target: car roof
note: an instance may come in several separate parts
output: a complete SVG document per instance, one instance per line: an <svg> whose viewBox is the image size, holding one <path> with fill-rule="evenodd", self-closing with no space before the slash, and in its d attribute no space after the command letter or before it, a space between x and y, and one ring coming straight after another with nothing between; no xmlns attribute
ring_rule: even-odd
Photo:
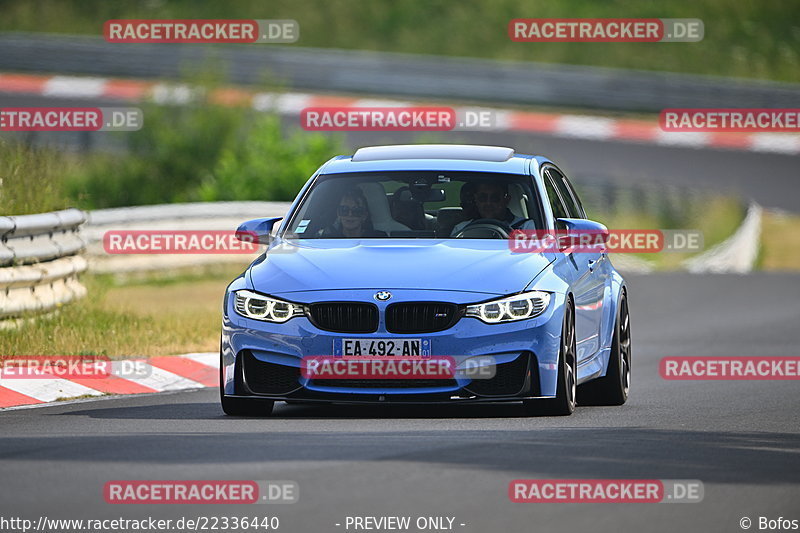
<svg viewBox="0 0 800 533"><path fill-rule="evenodd" d="M331 160L321 169L321 173L328 174L375 171L410 170L441 170L491 172L518 174L528 174L530 159L540 159L530 155L516 154L513 148L494 146L447 144L421 144L419 145L394 145L367 147L357 150L353 156L339 156Z"/></svg>
<svg viewBox="0 0 800 533"><path fill-rule="evenodd" d="M360 149L352 156L351 161L356 162L401 159L450 159L499 162L504 162L513 157L515 152L513 148L494 146L466 145L431 144L423 145L394 145L365 147Z"/></svg>

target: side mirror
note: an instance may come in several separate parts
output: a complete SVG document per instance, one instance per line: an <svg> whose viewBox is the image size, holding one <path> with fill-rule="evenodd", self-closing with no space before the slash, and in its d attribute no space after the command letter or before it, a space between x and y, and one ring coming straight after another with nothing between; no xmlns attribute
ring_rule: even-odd
<svg viewBox="0 0 800 533"><path fill-rule="evenodd" d="M555 221L562 224L569 231L586 232L601 233L607 236L608 232L608 228L601 223L594 221L585 219L565 218L559 218Z"/></svg>
<svg viewBox="0 0 800 533"><path fill-rule="evenodd" d="M609 236L609 231L607 227L601 223L594 221L585 219L563 218L558 218L556 221L556 232L562 247L565 246L565 250L589 251L595 253L605 252Z"/></svg>
<svg viewBox="0 0 800 533"><path fill-rule="evenodd" d="M236 231L236 237L244 242L257 242L261 244L269 244L271 240L271 232L275 223L283 219L280 217L273 217L271 218L261 218L250 220L241 224Z"/></svg>

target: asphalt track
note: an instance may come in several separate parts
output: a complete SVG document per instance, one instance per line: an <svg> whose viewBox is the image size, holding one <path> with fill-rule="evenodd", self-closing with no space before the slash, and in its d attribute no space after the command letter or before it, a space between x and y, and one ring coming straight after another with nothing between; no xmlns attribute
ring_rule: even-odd
<svg viewBox="0 0 800 533"><path fill-rule="evenodd" d="M374 408L350 406L308 406L279 404L272 419L233 419L221 415L216 389L131 397L0 412L0 516L84 518L278 515L283 532L307 533L344 531L345 516L454 516L456 532L607 531L741 531L738 520L748 515L757 531L759 517L800 519L800 398L797 381L664 381L658 375L658 360L665 356L742 355L797 356L797 325L800 321L800 276L791 274L699 275L677 273L629 277L634 349L634 385L628 404L613 408L582 407L570 418L525 418L515 404L467 406ZM300 486L299 502L289 505L228 506L110 505L103 502L103 483L117 479L224 479L295 480ZM520 478L603 478L700 479L705 485L705 498L701 503L563 504L510 503L507 494L509 481Z"/></svg>

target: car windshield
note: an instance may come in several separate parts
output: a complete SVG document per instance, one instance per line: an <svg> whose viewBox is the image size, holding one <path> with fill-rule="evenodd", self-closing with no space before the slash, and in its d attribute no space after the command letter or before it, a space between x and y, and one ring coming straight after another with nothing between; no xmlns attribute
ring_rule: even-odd
<svg viewBox="0 0 800 533"><path fill-rule="evenodd" d="M334 238L416 238L439 239L464 238L505 238L514 228L541 229L541 210L529 177L497 173L430 171L395 171L320 175L293 214L283 238L319 239Z"/></svg>

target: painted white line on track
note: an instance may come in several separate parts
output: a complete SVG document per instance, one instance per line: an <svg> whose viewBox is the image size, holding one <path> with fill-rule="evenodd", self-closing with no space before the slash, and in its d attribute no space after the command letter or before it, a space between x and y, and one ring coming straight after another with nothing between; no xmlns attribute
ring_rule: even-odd
<svg viewBox="0 0 800 533"><path fill-rule="evenodd" d="M219 368L219 361L220 355L216 352L209 352L205 353L191 353L181 356L214 368Z"/></svg>
<svg viewBox="0 0 800 533"><path fill-rule="evenodd" d="M137 378L135 382L146 387L152 388L157 391L177 390L201 387L205 385L151 365L147 365L147 369L142 371L150 373L147 377Z"/></svg>
<svg viewBox="0 0 800 533"><path fill-rule="evenodd" d="M72 398L87 395L101 395L104 393L65 379L52 378L48 379L26 378L22 379L10 378L0 379L0 386L43 402L52 402L62 398Z"/></svg>

